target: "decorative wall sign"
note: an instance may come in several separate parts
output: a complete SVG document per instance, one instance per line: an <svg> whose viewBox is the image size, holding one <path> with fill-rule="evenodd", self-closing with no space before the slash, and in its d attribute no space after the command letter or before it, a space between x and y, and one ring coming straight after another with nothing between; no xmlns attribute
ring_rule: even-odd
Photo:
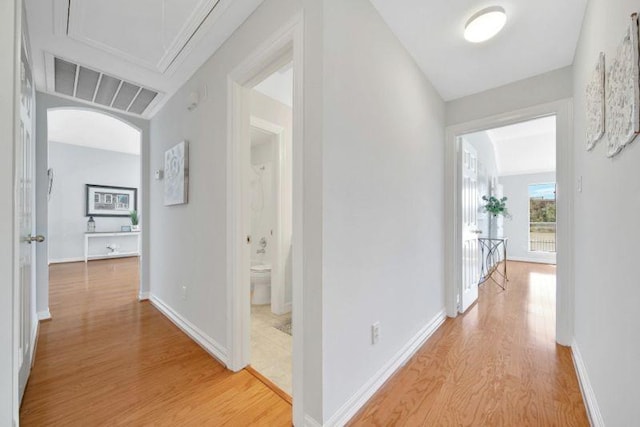
<svg viewBox="0 0 640 427"><path fill-rule="evenodd" d="M129 217L132 210L137 210L137 188L119 187L98 185L86 184L86 216L101 217Z"/></svg>
<svg viewBox="0 0 640 427"><path fill-rule="evenodd" d="M592 150L605 133L605 58L604 53L600 52L598 61L586 88L586 146L587 150Z"/></svg>
<svg viewBox="0 0 640 427"><path fill-rule="evenodd" d="M164 175L164 202L165 206L184 204L188 202L188 177L189 173L188 160L188 144L186 140L181 142L165 152Z"/></svg>
<svg viewBox="0 0 640 427"><path fill-rule="evenodd" d="M631 22L624 38L620 45L607 73L606 86L606 132L608 140L608 150L607 155L611 157L617 154L625 146L633 141L640 129L640 83L638 31L638 19L635 13L631 18Z"/></svg>

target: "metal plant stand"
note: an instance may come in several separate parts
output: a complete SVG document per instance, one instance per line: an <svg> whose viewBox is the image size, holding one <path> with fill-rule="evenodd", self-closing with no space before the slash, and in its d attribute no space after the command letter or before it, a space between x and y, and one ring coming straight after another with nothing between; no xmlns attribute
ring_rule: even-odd
<svg viewBox="0 0 640 427"><path fill-rule="evenodd" d="M482 237L478 239L481 252L481 276L478 286L490 279L498 285L501 289L506 290L506 285L508 281L507 268L507 238L488 238ZM498 268L502 260L502 268Z"/></svg>

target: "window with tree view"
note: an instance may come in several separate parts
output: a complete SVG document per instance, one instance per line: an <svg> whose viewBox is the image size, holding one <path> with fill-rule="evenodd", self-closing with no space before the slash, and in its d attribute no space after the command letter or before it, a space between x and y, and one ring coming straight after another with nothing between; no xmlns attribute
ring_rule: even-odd
<svg viewBox="0 0 640 427"><path fill-rule="evenodd" d="M528 186L529 196L529 250L540 252L556 252L556 183L549 183L547 184L534 184Z"/></svg>

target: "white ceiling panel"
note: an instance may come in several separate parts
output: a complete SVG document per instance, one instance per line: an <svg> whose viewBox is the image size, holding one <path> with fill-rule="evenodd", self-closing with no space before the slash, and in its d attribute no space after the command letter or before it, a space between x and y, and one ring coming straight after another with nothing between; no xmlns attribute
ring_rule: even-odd
<svg viewBox="0 0 640 427"><path fill-rule="evenodd" d="M84 83L96 76L86 74L82 76L81 96L73 98L88 103L101 104L112 110L111 101L131 114L151 118L164 104L258 7L264 0L104 0L25 0L36 87L41 92L56 93L56 82L54 58L59 58L111 77L117 82L126 81L143 89L133 98L126 85L122 95L116 95L111 81L102 82L93 101L87 100ZM153 92L161 94L149 101Z"/></svg>
<svg viewBox="0 0 640 427"><path fill-rule="evenodd" d="M164 72L219 1L217 0L111 0L107 1L85 0L73 0L68 10L68 33L69 37L155 71Z"/></svg>

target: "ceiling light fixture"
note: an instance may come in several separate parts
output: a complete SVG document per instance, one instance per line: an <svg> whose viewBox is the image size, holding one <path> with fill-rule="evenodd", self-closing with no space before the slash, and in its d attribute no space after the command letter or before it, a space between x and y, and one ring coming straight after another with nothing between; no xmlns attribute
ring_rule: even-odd
<svg viewBox="0 0 640 427"><path fill-rule="evenodd" d="M493 6L481 10L472 16L467 22L465 26L464 36L467 41L474 43L479 43L490 39L499 33L506 23L506 14L504 9L499 6Z"/></svg>

